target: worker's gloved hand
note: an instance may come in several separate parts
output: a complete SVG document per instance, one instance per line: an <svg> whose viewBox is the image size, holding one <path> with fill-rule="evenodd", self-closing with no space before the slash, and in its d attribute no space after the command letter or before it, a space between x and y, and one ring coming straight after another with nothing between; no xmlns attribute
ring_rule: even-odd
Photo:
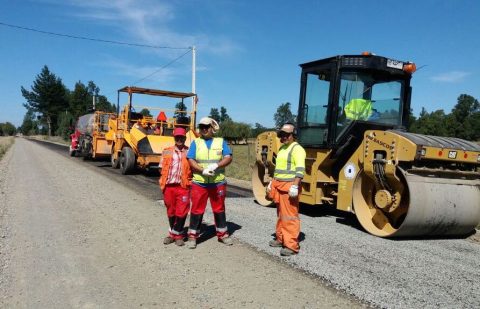
<svg viewBox="0 0 480 309"><path fill-rule="evenodd" d="M202 171L202 175L207 176L213 176L215 174L214 171L210 170L207 168L206 168Z"/></svg>
<svg viewBox="0 0 480 309"><path fill-rule="evenodd" d="M291 185L290 189L289 190L289 196L294 198L298 196L298 186L296 185Z"/></svg>
<svg viewBox="0 0 480 309"><path fill-rule="evenodd" d="M272 183L272 181L270 181L267 186L266 189L266 193L269 194L270 194L272 187L271 189Z"/></svg>
<svg viewBox="0 0 480 309"><path fill-rule="evenodd" d="M218 168L218 164L217 163L213 163L209 165L208 164L207 169L208 169L212 171L214 171Z"/></svg>

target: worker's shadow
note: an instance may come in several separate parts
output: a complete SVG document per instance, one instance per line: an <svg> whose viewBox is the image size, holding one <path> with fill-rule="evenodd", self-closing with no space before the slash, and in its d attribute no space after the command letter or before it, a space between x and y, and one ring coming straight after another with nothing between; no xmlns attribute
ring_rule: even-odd
<svg viewBox="0 0 480 309"><path fill-rule="evenodd" d="M215 225L213 224L207 224L203 222L202 223L200 227L200 235L198 239L197 240L197 244L201 243L210 239L216 237L216 232ZM235 223L227 221L227 226L229 235L234 235L234 233L238 230L242 228L243 227Z"/></svg>

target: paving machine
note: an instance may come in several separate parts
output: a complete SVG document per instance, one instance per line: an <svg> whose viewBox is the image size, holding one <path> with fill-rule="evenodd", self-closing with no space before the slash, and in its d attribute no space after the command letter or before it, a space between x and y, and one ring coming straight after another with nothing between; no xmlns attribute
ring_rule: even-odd
<svg viewBox="0 0 480 309"><path fill-rule="evenodd" d="M110 118L114 117L114 113L108 113L100 111L96 111L91 113L80 116L77 121L75 127L75 131L70 135L71 141L69 152L70 156L81 156L85 158L96 158L109 157L111 153L111 145L105 136L108 131L108 122Z"/></svg>
<svg viewBox="0 0 480 309"><path fill-rule="evenodd" d="M184 127L187 131L187 135L186 144L189 145L196 137L195 133L196 109L197 100L196 94L143 88L137 87L125 87L118 90L117 103L117 110L120 110L120 93L128 94L128 101L121 112L117 116L109 121L109 131L106 135L107 140L111 141L111 166L114 168L120 168L123 175L130 173L137 167L144 170L158 169L163 149L170 146L174 145L173 129L176 127ZM139 106L133 105L133 94L141 94L156 97L157 101L154 105L159 106L158 97L178 99L183 103L185 99L193 97L191 112L179 109ZM155 118L140 113L136 111L146 110L150 111L157 110L159 115ZM162 102L164 107L169 102Z"/></svg>
<svg viewBox="0 0 480 309"><path fill-rule="evenodd" d="M394 60L380 56L365 53L361 55L343 55L302 64L300 97L297 121L297 140L307 152L305 177L302 181L301 203L312 205L332 204L339 210L354 213L364 229L371 234L382 237L406 237L428 235L464 235L470 233L480 223L480 146L475 143L460 139L408 133L406 129L410 110L411 89L410 84L411 77L416 68L414 63ZM275 132L265 132L258 136L256 142L256 161L252 175L253 194L260 205L271 205L265 189L273 175L276 157L280 144Z"/></svg>

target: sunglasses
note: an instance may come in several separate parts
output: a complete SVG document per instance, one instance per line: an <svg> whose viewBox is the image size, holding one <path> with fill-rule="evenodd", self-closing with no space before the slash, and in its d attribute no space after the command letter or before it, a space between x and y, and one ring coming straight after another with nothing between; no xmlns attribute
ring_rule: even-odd
<svg viewBox="0 0 480 309"><path fill-rule="evenodd" d="M278 133L277 131L277 137L280 138L284 138L288 137L293 133L288 133L283 131L279 131Z"/></svg>
<svg viewBox="0 0 480 309"><path fill-rule="evenodd" d="M200 124L199 127L199 129L206 129L210 128L210 125L208 125Z"/></svg>

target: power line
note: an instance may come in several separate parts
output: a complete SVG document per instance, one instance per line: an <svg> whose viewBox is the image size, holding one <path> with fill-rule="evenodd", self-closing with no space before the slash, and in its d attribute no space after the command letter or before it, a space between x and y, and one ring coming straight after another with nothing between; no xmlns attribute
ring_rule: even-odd
<svg viewBox="0 0 480 309"><path fill-rule="evenodd" d="M148 78L154 75L159 72L165 68L178 60L183 57L191 51L190 49L178 57L174 59L168 63L164 65L159 69L135 82L131 85L135 85L142 81L143 81Z"/></svg>
<svg viewBox="0 0 480 309"><path fill-rule="evenodd" d="M0 22L0 26L2 26L24 30L45 34L76 39L86 40L114 44L132 46L159 49L174 49L181 50L179 49L187 50L186 52L164 65L159 69L148 75L136 81L131 85L135 85L144 80L156 74L168 66L180 59L194 49L191 47L178 47L160 46L132 43L109 40L98 39L59 33L50 32L36 29L25 27Z"/></svg>
<svg viewBox="0 0 480 309"><path fill-rule="evenodd" d="M66 34L57 33L46 31L25 27L0 22L0 25L3 26L13 28L30 31L44 34L57 36L70 38L75 39L86 40L114 44L132 46L159 49L186 49L191 50L191 47L179 47L161 46L133 43L124 42L109 40L90 38L81 36L77 36Z"/></svg>

